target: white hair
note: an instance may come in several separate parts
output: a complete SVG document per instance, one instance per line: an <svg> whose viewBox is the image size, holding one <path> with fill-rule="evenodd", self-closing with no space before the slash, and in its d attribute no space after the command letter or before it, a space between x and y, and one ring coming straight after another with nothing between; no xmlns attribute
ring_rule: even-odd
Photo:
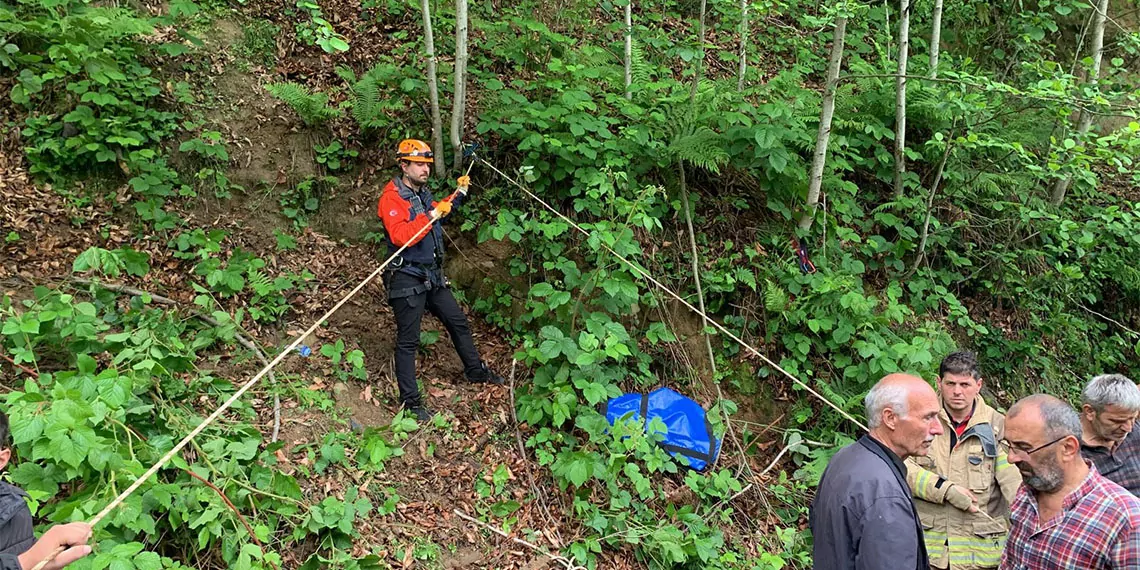
<svg viewBox="0 0 1140 570"><path fill-rule="evenodd" d="M1118 374L1105 374L1094 377L1085 387L1082 393L1082 403L1090 406L1097 412L1103 412L1108 405L1118 406L1129 412L1140 412L1140 390L1135 383L1125 376Z"/></svg>
<svg viewBox="0 0 1140 570"><path fill-rule="evenodd" d="M906 386L892 383L886 384L880 381L867 394L864 399L865 412L868 422L868 428L873 429L879 427L882 422L882 412L889 407L897 415L902 418L907 417L908 411L907 403L910 392Z"/></svg>

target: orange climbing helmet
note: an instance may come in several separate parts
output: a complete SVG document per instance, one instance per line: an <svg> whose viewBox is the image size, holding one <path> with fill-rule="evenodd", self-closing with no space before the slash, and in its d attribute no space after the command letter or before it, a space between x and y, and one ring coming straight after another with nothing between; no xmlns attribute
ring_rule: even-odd
<svg viewBox="0 0 1140 570"><path fill-rule="evenodd" d="M428 144L420 140L414 139L405 139L399 143L397 153L397 160L406 160L412 162L433 163L433 152Z"/></svg>

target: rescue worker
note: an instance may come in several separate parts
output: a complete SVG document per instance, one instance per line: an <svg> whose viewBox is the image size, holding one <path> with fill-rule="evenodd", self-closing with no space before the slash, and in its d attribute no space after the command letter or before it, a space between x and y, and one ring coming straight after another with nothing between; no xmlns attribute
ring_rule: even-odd
<svg viewBox="0 0 1140 570"><path fill-rule="evenodd" d="M982 381L974 354L969 352L954 352L941 361L937 382L942 408L938 416L944 432L934 439L929 454L913 458L908 465L908 483L914 495L924 531L924 539L932 568L957 570L995 568L999 565L1008 532L1009 508L1021 483L1019 471L1008 463L1007 450L998 444L1004 436L1004 416L989 406L980 395Z"/></svg>
<svg viewBox="0 0 1140 570"><path fill-rule="evenodd" d="M467 319L450 291L449 282L443 275L444 252L441 222L465 197L470 180L466 175L458 179L459 190L453 201L434 201L427 183L433 161L433 152L424 141L408 139L398 144L397 158L401 173L384 187L378 203L378 215L384 223L390 256L403 246L409 246L385 269L384 280L389 302L396 319L395 371L401 405L421 421L429 420L436 413L426 406L416 381L415 358L419 346L421 321L426 309L443 323L464 366L464 375L469 382L502 385L505 381L483 363L475 346ZM418 234L428 224L432 229Z"/></svg>

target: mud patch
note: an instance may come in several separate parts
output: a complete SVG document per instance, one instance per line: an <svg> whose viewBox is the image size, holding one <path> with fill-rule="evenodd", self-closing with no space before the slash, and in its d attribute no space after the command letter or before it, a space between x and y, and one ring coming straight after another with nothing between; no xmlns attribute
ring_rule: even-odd
<svg viewBox="0 0 1140 570"><path fill-rule="evenodd" d="M471 568L475 568L478 564L486 559L487 555L472 548L462 548L453 554L445 555L441 560L441 566L446 570L458 570Z"/></svg>
<svg viewBox="0 0 1140 570"><path fill-rule="evenodd" d="M318 174L312 146L319 142L318 135L301 129L289 108L269 94L257 77L240 71L231 64L215 82L217 106L207 117L212 122L224 129L230 144L231 166L227 174L233 182L250 189L265 188L272 192L280 187Z"/></svg>
<svg viewBox="0 0 1140 570"><path fill-rule="evenodd" d="M319 211L311 217L310 223L314 229L335 239L341 239L357 242L364 241L368 234L376 232L383 233L383 228L376 212L376 206L382 187L387 182L387 178L375 178L368 183L359 178L355 184L347 184L345 180L341 180L341 184L332 194L323 198Z"/></svg>

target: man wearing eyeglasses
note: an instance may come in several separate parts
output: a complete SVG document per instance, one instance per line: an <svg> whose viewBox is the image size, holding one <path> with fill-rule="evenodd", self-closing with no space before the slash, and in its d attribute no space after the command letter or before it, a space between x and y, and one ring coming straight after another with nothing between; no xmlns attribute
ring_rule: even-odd
<svg viewBox="0 0 1140 570"><path fill-rule="evenodd" d="M998 570L1111 570L1140 568L1140 499L1098 473L1095 467L1080 454L1082 423L1076 411L1066 403L1052 396L1039 394L1023 399L1009 409L1006 424L1006 442L1009 460L1021 472L1024 482L1011 508L1011 531Z"/></svg>
<svg viewBox="0 0 1140 570"><path fill-rule="evenodd" d="M465 197L469 179L465 175L458 179L459 192L453 200L434 200L427 184L434 158L431 148L423 141L407 138L397 147L397 158L401 173L384 187L378 203L378 214L385 226L389 252L393 254L407 246L385 271L384 282L396 320L395 369L401 405L421 421L426 421L436 414L422 400L415 374L415 357L419 346L421 321L426 309L443 323L464 366L464 375L469 382L502 385L505 381L483 363L475 346L466 316L458 305L443 274L444 250L442 227L439 222Z"/></svg>
<svg viewBox="0 0 1140 570"><path fill-rule="evenodd" d="M922 530L906 480L905 458L926 454L933 439L943 431L938 419L939 405L935 391L921 378L905 374L891 374L880 380L864 398L869 430L865 436L836 453L826 468L811 507L809 522L814 539L813 550L814 567L823 570L929 570L929 562L922 537Z"/></svg>
<svg viewBox="0 0 1140 570"><path fill-rule="evenodd" d="M1140 388L1128 378L1119 374L1108 374L1094 377L1085 387L1082 393L1081 417L1082 431L1081 454L1094 464L1101 475L1115 482L1136 495L1140 496L1140 436L1133 428L1140 410Z"/></svg>
<svg viewBox="0 0 1140 570"><path fill-rule="evenodd" d="M945 432L934 439L929 454L913 458L908 464L908 479L924 529L924 538L932 568L959 570L992 569L998 565L1008 532L1009 507L1021 483L1020 474L1007 461L1006 450L997 444L1004 430L1004 416L986 404L980 393L982 382L975 355L969 352L954 352L941 362L937 384L942 408L938 416Z"/></svg>

